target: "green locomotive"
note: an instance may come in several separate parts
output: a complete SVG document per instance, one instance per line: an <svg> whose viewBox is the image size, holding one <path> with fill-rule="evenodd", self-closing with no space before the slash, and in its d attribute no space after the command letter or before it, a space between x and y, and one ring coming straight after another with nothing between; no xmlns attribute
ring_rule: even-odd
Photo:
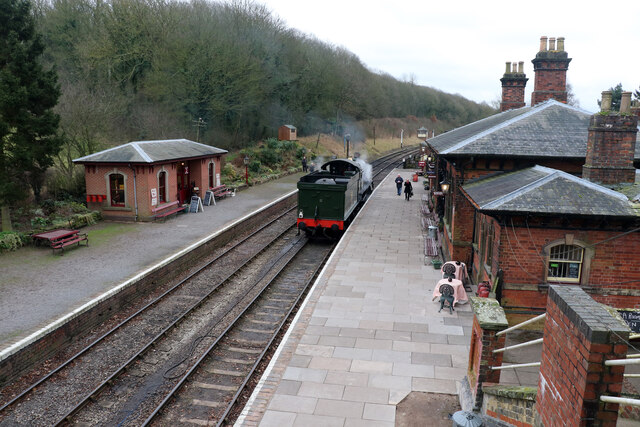
<svg viewBox="0 0 640 427"><path fill-rule="evenodd" d="M348 225L355 215L356 208L362 204L371 193L373 188L370 165L359 159L355 161L347 159L335 159L323 164L320 169L301 177L297 185L298 191L298 211L297 226L299 231L304 231L311 236L322 236L330 238L338 237Z"/></svg>

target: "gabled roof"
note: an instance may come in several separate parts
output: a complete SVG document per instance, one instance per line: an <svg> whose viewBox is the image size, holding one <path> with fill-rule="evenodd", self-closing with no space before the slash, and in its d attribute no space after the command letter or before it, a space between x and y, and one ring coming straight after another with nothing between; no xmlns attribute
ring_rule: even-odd
<svg viewBox="0 0 640 427"><path fill-rule="evenodd" d="M156 163L184 159L205 157L227 153L227 151L222 149L184 139L168 140L136 141L115 147L73 160L76 163Z"/></svg>
<svg viewBox="0 0 640 427"><path fill-rule="evenodd" d="M429 145L440 155L485 156L555 158L585 158L589 124L592 113L551 99L532 107L524 107L503 112L442 134L428 141ZM636 144L636 159L640 159L640 144Z"/></svg>
<svg viewBox="0 0 640 427"><path fill-rule="evenodd" d="M640 212L636 212L626 195L558 170L540 166L536 166L515 172L502 174L463 185L464 191L480 211L520 212L525 213L588 215L630 217L640 216Z"/></svg>

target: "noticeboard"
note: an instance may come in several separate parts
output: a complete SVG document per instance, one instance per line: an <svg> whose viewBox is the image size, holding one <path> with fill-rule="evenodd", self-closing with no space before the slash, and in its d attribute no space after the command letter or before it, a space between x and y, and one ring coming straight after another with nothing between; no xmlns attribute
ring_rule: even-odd
<svg viewBox="0 0 640 427"><path fill-rule="evenodd" d="M618 310L618 312L628 325L633 332L640 333L640 311L626 310Z"/></svg>
<svg viewBox="0 0 640 427"><path fill-rule="evenodd" d="M201 198L198 196L192 196L189 208L189 213L196 213L199 211L204 211Z"/></svg>
<svg viewBox="0 0 640 427"><path fill-rule="evenodd" d="M213 197L213 193L211 190L207 190L205 193L205 195L203 203L205 205L210 206L212 200L215 206L215 198Z"/></svg>

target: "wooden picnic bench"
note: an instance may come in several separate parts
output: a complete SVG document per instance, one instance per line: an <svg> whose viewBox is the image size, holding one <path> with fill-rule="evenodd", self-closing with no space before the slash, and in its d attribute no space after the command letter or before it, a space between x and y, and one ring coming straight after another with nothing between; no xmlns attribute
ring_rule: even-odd
<svg viewBox="0 0 640 427"><path fill-rule="evenodd" d="M233 190L229 189L223 184L224 185L217 186L210 189L213 193L213 196L218 199L223 198L229 195L231 195L235 192Z"/></svg>
<svg viewBox="0 0 640 427"><path fill-rule="evenodd" d="M166 203L152 208L154 219L163 218L172 214L184 211L184 209L177 200L172 202Z"/></svg>
<svg viewBox="0 0 640 427"><path fill-rule="evenodd" d="M88 233L76 233L57 240L51 242L51 246L53 253L57 249L61 249L61 255L63 255L65 247L77 243L80 247L80 242L84 241L86 246L88 246Z"/></svg>

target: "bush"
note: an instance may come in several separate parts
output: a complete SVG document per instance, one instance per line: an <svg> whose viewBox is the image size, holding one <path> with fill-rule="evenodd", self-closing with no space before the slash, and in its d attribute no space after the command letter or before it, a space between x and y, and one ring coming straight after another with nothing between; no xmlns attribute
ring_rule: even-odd
<svg viewBox="0 0 640 427"><path fill-rule="evenodd" d="M277 166L281 160L281 157L279 151L266 150L262 150L259 156L261 162L270 167Z"/></svg>
<svg viewBox="0 0 640 427"><path fill-rule="evenodd" d="M101 217L100 213L96 211L82 214L76 214L72 216L69 220L71 227L75 228L79 228L81 227L95 224Z"/></svg>
<svg viewBox="0 0 640 427"><path fill-rule="evenodd" d="M277 139L272 137L273 138L268 138L265 142L267 147L270 151L279 150L281 146L281 143Z"/></svg>
<svg viewBox="0 0 640 427"><path fill-rule="evenodd" d="M249 171L253 172L254 173L260 173L262 166L261 162L258 160L252 160L248 166Z"/></svg>
<svg viewBox="0 0 640 427"><path fill-rule="evenodd" d="M22 233L14 232L0 232L0 252L14 251L28 243L30 238L26 235Z"/></svg>

